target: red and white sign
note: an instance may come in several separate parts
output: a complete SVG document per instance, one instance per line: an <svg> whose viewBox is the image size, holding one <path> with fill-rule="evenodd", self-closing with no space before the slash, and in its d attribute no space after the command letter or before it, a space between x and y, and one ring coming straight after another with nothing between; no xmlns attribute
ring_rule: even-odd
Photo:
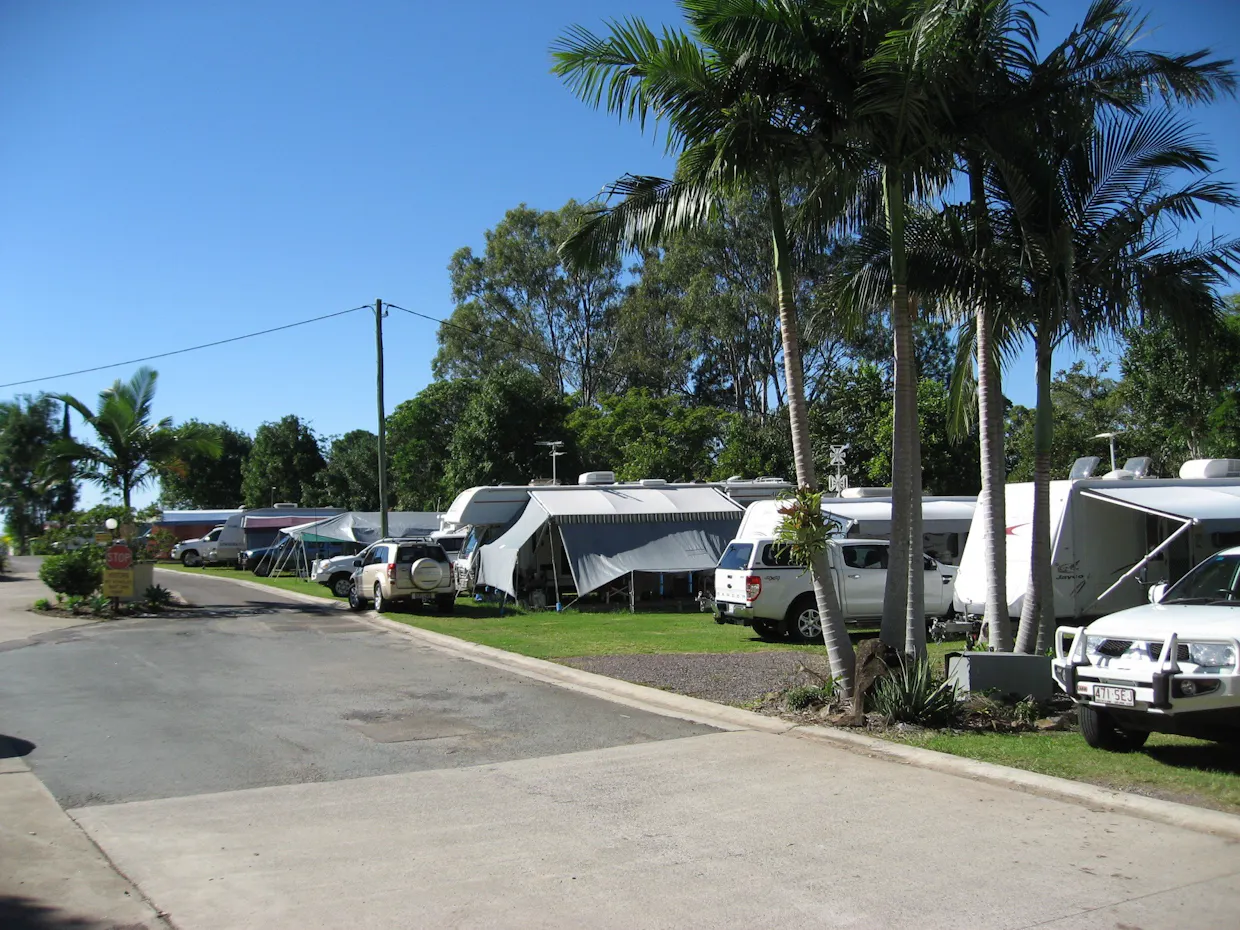
<svg viewBox="0 0 1240 930"><path fill-rule="evenodd" d="M130 568L132 564L132 554L130 550L126 545L116 544L107 549L105 557L106 567L111 570L125 570Z"/></svg>

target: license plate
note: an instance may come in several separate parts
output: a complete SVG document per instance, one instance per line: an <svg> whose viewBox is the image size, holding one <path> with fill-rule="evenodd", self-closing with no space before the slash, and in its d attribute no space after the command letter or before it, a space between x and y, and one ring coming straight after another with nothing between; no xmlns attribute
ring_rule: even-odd
<svg viewBox="0 0 1240 930"><path fill-rule="evenodd" d="M1127 688L1100 686L1095 686L1093 694L1094 700L1111 705L1131 707L1135 705L1135 689Z"/></svg>

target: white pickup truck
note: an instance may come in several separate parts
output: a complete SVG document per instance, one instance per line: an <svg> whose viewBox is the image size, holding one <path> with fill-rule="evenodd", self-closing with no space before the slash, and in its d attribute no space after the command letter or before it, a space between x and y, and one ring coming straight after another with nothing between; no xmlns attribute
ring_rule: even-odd
<svg viewBox="0 0 1240 930"><path fill-rule="evenodd" d="M821 626L810 575L803 567L791 565L784 549L773 537L733 540L722 556L715 572L715 618L717 622L750 625L763 639L787 637L796 641L811 641L821 638ZM844 617L849 624L881 619L888 560L889 541L881 540L842 539L831 541L828 557ZM956 568L925 556L925 614L928 619L951 614Z"/></svg>
<svg viewBox="0 0 1240 930"><path fill-rule="evenodd" d="M1077 703L1081 733L1091 747L1113 751L1131 751L1143 746L1151 732L1164 732L1223 742L1240 742L1240 550L1235 547L1208 557L1171 586L1156 584L1148 591L1151 603L1110 614L1082 627L1060 627L1056 632L1052 673L1058 685Z"/></svg>

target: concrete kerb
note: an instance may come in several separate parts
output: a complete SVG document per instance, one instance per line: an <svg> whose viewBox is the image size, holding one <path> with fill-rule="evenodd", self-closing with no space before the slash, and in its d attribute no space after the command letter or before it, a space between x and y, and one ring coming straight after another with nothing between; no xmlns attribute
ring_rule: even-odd
<svg viewBox="0 0 1240 930"><path fill-rule="evenodd" d="M565 688L642 709L728 730L753 730L805 739L845 750L1085 806L1240 841L1240 816L1110 789L893 742L842 729L795 724L785 720L637 684L425 630L368 611L357 616L393 632L400 633L437 650ZM225 580L285 596L292 600L320 604L328 600L242 580Z"/></svg>

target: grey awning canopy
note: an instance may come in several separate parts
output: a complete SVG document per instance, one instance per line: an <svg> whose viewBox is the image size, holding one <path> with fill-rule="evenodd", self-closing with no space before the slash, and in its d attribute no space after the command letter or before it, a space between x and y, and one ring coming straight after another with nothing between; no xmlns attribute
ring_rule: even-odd
<svg viewBox="0 0 1240 930"><path fill-rule="evenodd" d="M480 548L478 582L516 596L516 574L522 551L544 527L557 535L568 558L578 595L583 595L631 572L678 572L712 570L739 526L743 508L712 487L693 488L541 489L530 493L530 502L516 523L497 540Z"/></svg>

